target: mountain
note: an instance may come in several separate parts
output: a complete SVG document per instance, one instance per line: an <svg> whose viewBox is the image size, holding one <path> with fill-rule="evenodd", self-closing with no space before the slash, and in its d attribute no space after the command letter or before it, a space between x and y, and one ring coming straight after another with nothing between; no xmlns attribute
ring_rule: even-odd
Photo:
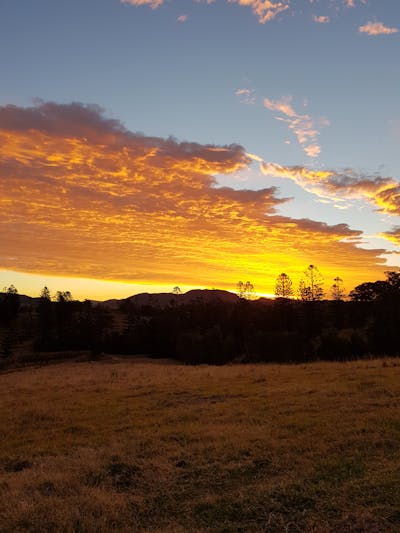
<svg viewBox="0 0 400 533"><path fill-rule="evenodd" d="M129 302L139 307L144 306L149 306L163 308L174 305L181 305L199 302L206 303L215 302L234 303L239 300L238 296L228 291L213 289L194 289L183 294L163 293L141 293L121 300L113 299L98 303L111 308L117 308L123 302Z"/></svg>
<svg viewBox="0 0 400 533"><path fill-rule="evenodd" d="M216 289L194 289L182 294L164 293L142 293L134 295L124 299L111 299L104 301L91 300L93 305L101 305L112 309L116 309L124 302L129 302L139 307L144 306L149 306L163 308L175 305L182 305L201 302L206 304L213 302L234 303L238 301L239 297L235 294L228 291ZM40 299L39 297L32 297L22 294L18 294L20 305L27 308L34 308L38 306Z"/></svg>

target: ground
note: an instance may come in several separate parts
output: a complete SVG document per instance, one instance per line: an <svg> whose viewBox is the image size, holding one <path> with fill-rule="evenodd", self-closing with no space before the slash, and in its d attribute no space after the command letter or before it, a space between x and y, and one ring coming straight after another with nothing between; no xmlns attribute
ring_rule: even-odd
<svg viewBox="0 0 400 533"><path fill-rule="evenodd" d="M129 360L117 357L97 362L67 362L0 373L0 531L29 531L102 532L115 531L144 532L332 532L394 532L400 530L400 360L386 359L346 363L316 363L304 365L244 365L188 367L165 361Z"/></svg>

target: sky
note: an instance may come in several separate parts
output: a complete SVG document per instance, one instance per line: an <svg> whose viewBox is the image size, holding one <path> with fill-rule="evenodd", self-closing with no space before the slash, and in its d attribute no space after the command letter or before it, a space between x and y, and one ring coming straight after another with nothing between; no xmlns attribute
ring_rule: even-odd
<svg viewBox="0 0 400 533"><path fill-rule="evenodd" d="M326 294L338 275L348 290L363 282L384 278L384 272L400 266L400 60L400 3L396 0L128 0L18 0L3 0L0 21L0 287L14 284L21 293L37 296L45 284L52 290L70 290L75 298L107 299L143 292L172 291L172 287L234 289L239 280L252 281L258 294L273 294L277 276L285 271L296 285L308 264L316 264L324 277Z"/></svg>

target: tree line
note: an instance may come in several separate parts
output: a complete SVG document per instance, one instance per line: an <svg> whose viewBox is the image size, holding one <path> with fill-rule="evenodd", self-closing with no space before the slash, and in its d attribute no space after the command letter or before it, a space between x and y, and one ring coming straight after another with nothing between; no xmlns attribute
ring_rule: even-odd
<svg viewBox="0 0 400 533"><path fill-rule="evenodd" d="M321 282L315 266L311 265L306 272L310 274L299 283L299 298L293 298L293 284L286 274L278 275L275 299L252 299L253 288L251 282L241 283L238 301L230 302L221 300L197 301L180 305L176 298L165 307L136 304L132 299L121 300L115 309L86 300L82 302L74 300L71 293L59 291L53 297L45 287L34 305L27 305L12 285L0 293L0 360L10 361L27 352L39 360L47 353L85 351L92 356L107 353L161 357L171 357L190 364L222 364L232 362L302 362L320 359L341 360L374 356L399 356L400 349L400 272L387 272L385 280L359 284L345 300L340 278L334 280L331 300L324 300ZM179 295L181 291L174 287L174 296Z"/></svg>
<svg viewBox="0 0 400 533"><path fill-rule="evenodd" d="M295 298L296 296L303 301L316 301L321 300L325 297L324 287L324 279L316 265L310 264L304 272L298 286L297 295L294 289L292 281L288 274L282 273L277 277L275 285L275 297L280 298ZM342 279L338 276L334 278L333 283L330 289L330 295L331 299L337 301L345 299L346 295ZM253 299L255 291L254 285L249 281L244 282L239 281L236 288L239 298Z"/></svg>

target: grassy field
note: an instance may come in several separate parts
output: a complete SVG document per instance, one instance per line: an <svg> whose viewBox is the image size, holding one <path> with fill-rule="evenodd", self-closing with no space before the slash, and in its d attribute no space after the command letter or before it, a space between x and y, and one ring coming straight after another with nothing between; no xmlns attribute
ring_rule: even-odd
<svg viewBox="0 0 400 533"><path fill-rule="evenodd" d="M130 361L116 358L105 362L67 363L0 373L0 531L131 532L250 532L345 531L394 532L400 530L400 360L375 360L347 363L318 363L299 366L260 365L213 367L188 367L164 362Z"/></svg>

